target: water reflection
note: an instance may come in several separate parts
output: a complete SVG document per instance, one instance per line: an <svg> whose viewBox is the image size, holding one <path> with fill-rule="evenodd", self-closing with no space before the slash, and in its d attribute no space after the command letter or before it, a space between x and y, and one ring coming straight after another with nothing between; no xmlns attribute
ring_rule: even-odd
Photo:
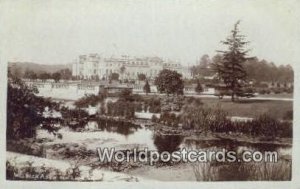
<svg viewBox="0 0 300 189"><path fill-rule="evenodd" d="M171 153L177 150L179 150L179 147L183 140L183 136L177 135L160 135L156 134L158 135L154 135L154 143L159 153L164 152L162 151L167 151Z"/></svg>
<svg viewBox="0 0 300 189"><path fill-rule="evenodd" d="M197 150L214 149L219 149L223 148L227 150L235 151L239 153L248 150L254 151L254 150L263 152L264 151L277 151L280 153L282 152L289 155L291 154L291 146L283 146L278 144L268 143L254 143L234 141L229 139L222 139L206 140L202 138L185 138L184 136L176 135L166 135L156 134L153 130L146 127L142 125L139 125L123 121L109 120L98 120L96 121L90 121L85 125L85 130L92 131L97 131L97 135L99 138L104 137L108 137L108 135L115 138L116 140L121 141L127 144L129 143L142 144L142 146L147 147L151 150L158 150L159 152L166 151L171 152L184 148ZM120 136L124 136L126 138L121 139Z"/></svg>
<svg viewBox="0 0 300 189"><path fill-rule="evenodd" d="M140 125L134 124L129 122L112 120L103 119L99 119L95 121L89 121L85 126L85 130L94 131L99 131L114 132L122 135L127 136L134 133L135 132L139 129L142 128Z"/></svg>
<svg viewBox="0 0 300 189"><path fill-rule="evenodd" d="M260 151L279 151L283 149L288 149L292 148L289 146L285 146L281 144L267 143L253 143L247 142L235 141L228 139L205 140L189 139L185 139L183 143L183 146L189 149L195 149L199 150L200 149L207 149L216 147L220 148L224 148L228 150L237 151L237 152L245 150Z"/></svg>
<svg viewBox="0 0 300 189"><path fill-rule="evenodd" d="M232 163L216 162L208 163L206 168L201 164L195 164L199 167L193 170L195 173L195 170L202 174L206 171L212 171L212 173L207 172L207 175L213 175L215 180L267 180L289 180L291 177L291 146L286 146L270 143L256 143L242 142L226 139L209 139L197 137L192 138L178 135L171 135L155 134L154 130L141 124L142 125L133 124L126 122L122 122L107 120L96 120L94 121L89 121L86 125L84 131L80 132L68 132L63 140L67 140L72 141L81 139L87 145L89 149L94 149L97 147L113 147L119 150L131 150L135 148L142 150L146 147L150 150L156 150L160 153L166 151L171 153L177 150L184 148L191 150L219 150L223 148L227 151L231 150L237 152L239 156L244 150L257 151L277 151L279 155L279 163L244 163L238 162ZM287 155L286 158L282 156Z"/></svg>

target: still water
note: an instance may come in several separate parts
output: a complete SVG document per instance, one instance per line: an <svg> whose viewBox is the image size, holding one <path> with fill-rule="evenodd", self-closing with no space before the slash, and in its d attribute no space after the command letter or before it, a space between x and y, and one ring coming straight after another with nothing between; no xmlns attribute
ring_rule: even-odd
<svg viewBox="0 0 300 189"><path fill-rule="evenodd" d="M142 148L146 147L150 150L157 150L160 152L165 151L172 152L181 148L194 149L200 150L203 149L209 149L224 148L227 150L233 150L237 152L240 152L244 150L257 150L262 152L265 151L277 151L280 155L284 155L291 156L291 147L275 144L266 143L262 144L256 144L245 142L241 142L229 140L222 139L208 140L203 140L203 138L192 138L186 137L179 135L161 135L155 134L153 130L142 124L141 125L137 125L119 122L95 121L91 121L86 124L85 130L90 134L96 135L94 137L101 139L111 139L111 143L118 146L122 146L125 148L138 147ZM100 143L98 147L102 147Z"/></svg>
<svg viewBox="0 0 300 189"><path fill-rule="evenodd" d="M202 150L215 150L219 149L232 150L239 153L245 150L270 151L277 151L279 155L279 158L284 157L284 159L291 159L292 147L275 144L256 144L245 142L240 142L231 140L217 139L207 139L195 136L192 138L179 135L161 135L157 134L150 128L142 124L138 125L123 122L113 121L96 121L89 121L87 124L79 128L85 128L79 131L75 131L64 126L59 132L64 136L60 139L53 137L53 140L49 143L75 143L86 147L87 149L96 150L96 148L113 147L117 150L131 149L136 148L142 150L147 147L150 150L156 150L160 152L165 151L172 152L182 148ZM276 165L270 168L272 177L268 178L263 176L256 177L256 170L265 173L266 166L256 167L255 170L244 170L244 173L236 172L238 170L242 171L238 163L228 165L213 165L217 173L212 175L218 175L212 180L290 180L291 178L290 172L291 167ZM143 167L132 171L131 173L140 176L148 177L152 179L161 180L195 180L195 178L199 179L194 174L195 169L190 164L182 164L177 166L156 168L156 167L147 168ZM38 133L39 138L49 137L49 133L41 129ZM275 178L272 178L281 170L283 170L281 175ZM250 172L254 175L249 176ZM173 174L169 174L171 170ZM227 172L229 168L231 171Z"/></svg>

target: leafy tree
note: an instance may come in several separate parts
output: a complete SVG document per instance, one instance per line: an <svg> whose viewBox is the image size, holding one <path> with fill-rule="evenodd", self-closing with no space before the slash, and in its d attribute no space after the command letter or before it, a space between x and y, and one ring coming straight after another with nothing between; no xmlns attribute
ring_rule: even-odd
<svg viewBox="0 0 300 189"><path fill-rule="evenodd" d="M277 88L280 88L281 87L280 83L277 83Z"/></svg>
<svg viewBox="0 0 300 189"><path fill-rule="evenodd" d="M83 97L82 97L76 101L75 101L74 105L78 108L87 108L90 104L91 106L95 106L100 102L100 98L99 100L98 96L91 94L93 95L87 95Z"/></svg>
<svg viewBox="0 0 300 189"><path fill-rule="evenodd" d="M72 78L72 71L70 69L66 68L67 69L63 69L58 72L61 74L61 79L66 80L71 80Z"/></svg>
<svg viewBox="0 0 300 189"><path fill-rule="evenodd" d="M146 75L142 73L140 74L138 74L138 80L141 81L145 81L146 79Z"/></svg>
<svg viewBox="0 0 300 189"><path fill-rule="evenodd" d="M293 68L289 65L283 65L277 66L273 63L265 60L260 60L256 57L255 57L246 61L243 65L247 73L247 78L252 80L255 81L262 81L276 83L278 82L283 83L286 81L289 82L293 82L294 78L294 73Z"/></svg>
<svg viewBox="0 0 300 189"><path fill-rule="evenodd" d="M132 90L128 89L124 88L126 89L124 89L120 92L119 97L120 99L124 99L126 101L134 101L135 100L133 94L132 95Z"/></svg>
<svg viewBox="0 0 300 189"><path fill-rule="evenodd" d="M172 94L183 94L183 92L184 84L182 79L182 75L175 71L170 70L166 69L161 70L158 75L155 79L155 85L156 85L159 92L162 93L166 93L167 95Z"/></svg>
<svg viewBox="0 0 300 189"><path fill-rule="evenodd" d="M244 41L244 35L241 35L239 30L238 27L240 22L239 21L234 25L234 29L231 31L231 35L224 41L222 41L223 44L228 46L228 49L224 51L217 51L223 54L221 63L217 64L215 64L218 74L225 84L228 91L230 91L231 95L231 100L233 101L235 100L235 96L241 92L241 87L242 89L243 82L245 82L247 74L245 69L244 69L242 64L249 58L246 58L246 57L248 50L244 50L244 46L249 42Z"/></svg>
<svg viewBox="0 0 300 189"><path fill-rule="evenodd" d="M107 102L107 115L112 116L119 116L129 119L135 118L134 117L135 108L134 103L125 100L120 98L115 102ZM124 108L125 107L127 108Z"/></svg>
<svg viewBox="0 0 300 189"><path fill-rule="evenodd" d="M39 80L40 79L44 81L51 78L51 75L48 73L45 72L38 75Z"/></svg>
<svg viewBox="0 0 300 189"><path fill-rule="evenodd" d="M98 95L90 94L91 95L86 95L83 97L82 97L76 101L75 101L74 105L78 108L85 108L89 106L89 105L94 106L95 106L103 102L104 102L104 101L107 97L107 91L105 90L101 90Z"/></svg>
<svg viewBox="0 0 300 189"><path fill-rule="evenodd" d="M205 54L200 59L198 63L197 61L197 65L191 67L190 70L193 78L203 78L205 76L211 76L215 74L215 70L212 69L210 65L213 63L213 60L210 59L209 55ZM215 55L218 56L220 55ZM213 59L215 58L214 56Z"/></svg>
<svg viewBox="0 0 300 189"><path fill-rule="evenodd" d="M24 74L24 78L28 79L32 79L33 80L37 79L37 75L34 71L30 70L26 70Z"/></svg>
<svg viewBox="0 0 300 189"><path fill-rule="evenodd" d="M62 77L60 72L56 72L52 74L52 78L53 78L55 82L59 82L59 81Z"/></svg>
<svg viewBox="0 0 300 189"><path fill-rule="evenodd" d="M147 79L143 88L144 92L147 94L151 92L150 86L148 81Z"/></svg>
<svg viewBox="0 0 300 189"><path fill-rule="evenodd" d="M199 80L197 83L197 87L196 85L195 90L198 94L199 93L203 92L203 88Z"/></svg>
<svg viewBox="0 0 300 189"><path fill-rule="evenodd" d="M192 66L190 69L191 74L194 79L198 74L198 66Z"/></svg>
<svg viewBox="0 0 300 189"><path fill-rule="evenodd" d="M215 54L217 55L213 56L212 61L212 65L218 64L222 63L222 60L223 58L221 54Z"/></svg>
<svg viewBox="0 0 300 189"><path fill-rule="evenodd" d="M206 54L202 56L199 62L199 64L200 68L207 68L211 62L209 56Z"/></svg>
<svg viewBox="0 0 300 189"><path fill-rule="evenodd" d="M18 78L9 75L8 81L7 100L7 138L15 140L30 137L34 137L36 134L35 130L38 125L42 123L43 120L42 113L44 111L44 107L49 106L47 107L54 108L55 104L44 98L36 96L37 89L33 88L28 88L24 82Z"/></svg>

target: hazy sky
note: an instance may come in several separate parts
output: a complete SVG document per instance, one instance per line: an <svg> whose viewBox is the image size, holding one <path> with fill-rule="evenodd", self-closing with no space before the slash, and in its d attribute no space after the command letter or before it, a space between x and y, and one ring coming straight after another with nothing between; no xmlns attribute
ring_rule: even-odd
<svg viewBox="0 0 300 189"><path fill-rule="evenodd" d="M125 54L133 56L158 56L181 61L182 65L194 64L197 58L205 54L212 56L223 47L220 43L228 34L237 20L242 20L240 29L250 42L249 46L252 50L250 55L271 61L277 64L290 64L295 65L300 59L299 37L300 27L299 1L255 0L243 0L195 1L163 0L159 1L151 0L135 1L117 0L103 1L97 0L76 1L72 0L44 1L2 1L0 3L0 19L1 55L2 61L31 61L41 63L53 64L70 63L81 54L96 52L105 56Z"/></svg>

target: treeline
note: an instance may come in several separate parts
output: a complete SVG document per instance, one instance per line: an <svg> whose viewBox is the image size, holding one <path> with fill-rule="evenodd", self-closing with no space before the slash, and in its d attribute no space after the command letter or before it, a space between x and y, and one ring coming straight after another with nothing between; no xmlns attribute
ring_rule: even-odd
<svg viewBox="0 0 300 189"><path fill-rule="evenodd" d="M50 79L52 79L56 81L57 82L62 79L63 80L69 80L73 79L71 70L67 68L68 69L62 69L56 72L52 73L45 72L39 73L37 73L31 70L27 69L24 74L23 78L28 79L34 80L36 79L40 79L44 81Z"/></svg>
<svg viewBox="0 0 300 189"><path fill-rule="evenodd" d="M250 59L243 63L243 66L247 73L247 79L252 80L258 82L269 82L280 83L282 84L294 81L294 73L293 69L291 65L284 65L276 66L273 62L269 62L265 60L260 60L256 57ZM206 76L212 76L217 73L215 69L214 65L222 61L222 56L218 54L211 58L207 55L203 55L196 65L191 67L191 71L193 78L202 78Z"/></svg>
<svg viewBox="0 0 300 189"><path fill-rule="evenodd" d="M293 82L294 80L294 73L293 68L289 65L284 65L276 66L273 62L269 62L265 60L259 60L258 58L254 58L245 62L244 65L246 71L249 79L256 81L264 81L269 82L280 83Z"/></svg>

